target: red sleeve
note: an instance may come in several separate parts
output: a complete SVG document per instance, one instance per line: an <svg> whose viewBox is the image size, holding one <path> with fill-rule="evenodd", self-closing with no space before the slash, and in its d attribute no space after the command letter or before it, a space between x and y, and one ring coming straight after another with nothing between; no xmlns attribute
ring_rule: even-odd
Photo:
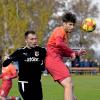
<svg viewBox="0 0 100 100"><path fill-rule="evenodd" d="M16 78L17 77L17 73L16 69L14 65L11 65L10 69L9 69L11 74L12 74L11 78Z"/></svg>
<svg viewBox="0 0 100 100"><path fill-rule="evenodd" d="M71 56L72 52L73 54L74 52L71 48L67 47L67 45L66 44L60 36L59 36L57 37L56 38L56 46L62 49L64 52L66 56Z"/></svg>
<svg viewBox="0 0 100 100"><path fill-rule="evenodd" d="M12 72L11 80L12 79L17 77L17 73L16 72Z"/></svg>

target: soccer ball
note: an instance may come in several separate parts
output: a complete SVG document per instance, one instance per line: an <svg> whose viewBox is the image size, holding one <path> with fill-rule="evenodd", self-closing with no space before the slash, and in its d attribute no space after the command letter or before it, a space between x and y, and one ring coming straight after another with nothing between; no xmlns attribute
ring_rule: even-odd
<svg viewBox="0 0 100 100"><path fill-rule="evenodd" d="M95 30L96 26L96 21L94 19L90 18L87 18L83 20L81 25L81 29L85 32L93 32Z"/></svg>

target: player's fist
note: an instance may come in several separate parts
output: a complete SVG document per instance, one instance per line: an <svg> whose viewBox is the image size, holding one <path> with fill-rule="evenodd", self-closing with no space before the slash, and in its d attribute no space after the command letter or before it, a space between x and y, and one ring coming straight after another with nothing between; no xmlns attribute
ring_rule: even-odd
<svg viewBox="0 0 100 100"><path fill-rule="evenodd" d="M87 54L86 53L88 52L84 49L80 49L78 52L79 57L81 55Z"/></svg>
<svg viewBox="0 0 100 100"><path fill-rule="evenodd" d="M76 56L76 53L74 51L71 55L71 59L74 60L75 60Z"/></svg>

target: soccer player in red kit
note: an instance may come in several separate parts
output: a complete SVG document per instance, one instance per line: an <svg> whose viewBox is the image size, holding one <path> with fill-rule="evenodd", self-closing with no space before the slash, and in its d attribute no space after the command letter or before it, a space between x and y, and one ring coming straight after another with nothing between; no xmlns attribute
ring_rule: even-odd
<svg viewBox="0 0 100 100"><path fill-rule="evenodd" d="M45 62L47 70L48 70L51 75L54 79L56 81L61 84L64 88L64 100L76 100L76 99L73 94L72 80L71 77L69 70L66 66L63 61L63 57L65 56L70 57L74 60L77 57L75 56L81 55L79 54L86 52L83 50L81 50L76 53L76 52L72 50L69 46L68 39L69 34L71 33L74 28L74 26L76 22L76 16L73 14L69 12L67 13L65 13L62 18L63 23L62 26L58 27L55 28L52 33L47 43L47 54Z"/></svg>
<svg viewBox="0 0 100 100"><path fill-rule="evenodd" d="M10 100L16 100L16 97L7 97L7 96L9 92L12 87L12 79L13 79L17 77L17 72L15 66L12 64L10 64L6 67L2 67L2 74L0 76L1 80L2 78L2 83L0 87L0 96L2 99L3 100L10 98Z"/></svg>

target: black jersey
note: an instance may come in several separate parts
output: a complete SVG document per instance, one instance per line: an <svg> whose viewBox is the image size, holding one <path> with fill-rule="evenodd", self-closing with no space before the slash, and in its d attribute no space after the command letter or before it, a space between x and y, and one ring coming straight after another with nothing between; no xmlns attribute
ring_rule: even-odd
<svg viewBox="0 0 100 100"><path fill-rule="evenodd" d="M3 66L6 66L13 61L18 61L19 70L18 77L19 75L19 80L22 81L28 81L32 80L30 81L34 80L32 81L36 80L40 80L41 78L41 69L43 65L46 54L46 52L45 48L44 48L37 46L35 47L30 49L26 47L17 49L10 57L10 58L5 61L4 60Z"/></svg>

